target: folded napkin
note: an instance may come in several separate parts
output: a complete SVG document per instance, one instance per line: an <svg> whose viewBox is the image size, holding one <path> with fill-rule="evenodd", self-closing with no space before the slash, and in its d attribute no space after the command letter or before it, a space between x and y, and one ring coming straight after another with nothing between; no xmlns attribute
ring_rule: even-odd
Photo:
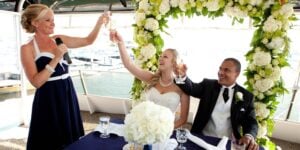
<svg viewBox="0 0 300 150"><path fill-rule="evenodd" d="M152 149L155 150L172 150L176 149L176 148L178 145L177 141L173 138L169 139L164 142L152 144Z"/></svg>
<svg viewBox="0 0 300 150"><path fill-rule="evenodd" d="M124 124L122 124L110 123L107 132L108 130L108 134L109 133L115 134L119 136L124 136ZM100 126L102 125L98 125L95 129L94 131L97 131L103 133L104 129Z"/></svg>
<svg viewBox="0 0 300 150"><path fill-rule="evenodd" d="M222 150L226 149L226 143L224 148L224 145L225 141L227 143L228 138L227 137L227 141L225 137L223 141L223 139L219 142L218 147L217 147L205 142L205 141L193 135L189 132L188 132L187 136L189 140L193 142L201 147L206 149L209 150ZM219 146L220 144L220 148Z"/></svg>

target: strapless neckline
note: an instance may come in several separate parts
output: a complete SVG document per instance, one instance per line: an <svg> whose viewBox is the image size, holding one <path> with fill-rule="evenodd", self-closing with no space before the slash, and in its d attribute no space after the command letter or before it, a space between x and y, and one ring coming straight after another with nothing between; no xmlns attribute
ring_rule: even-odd
<svg viewBox="0 0 300 150"><path fill-rule="evenodd" d="M168 108L173 112L176 112L177 108L180 103L180 95L177 93L172 91L164 93L160 93L159 90L153 87L147 91L147 100L152 101L156 104L167 107Z"/></svg>
<svg viewBox="0 0 300 150"><path fill-rule="evenodd" d="M174 94L178 95L179 97L179 94L173 91L165 92L166 93L161 93L157 88L153 87L154 90L155 88L155 91L161 95ZM151 89L152 89L153 88L151 88Z"/></svg>

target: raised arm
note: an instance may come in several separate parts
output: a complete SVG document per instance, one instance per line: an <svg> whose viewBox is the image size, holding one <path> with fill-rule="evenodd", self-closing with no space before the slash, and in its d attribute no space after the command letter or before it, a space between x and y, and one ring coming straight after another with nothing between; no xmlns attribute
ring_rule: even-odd
<svg viewBox="0 0 300 150"><path fill-rule="evenodd" d="M68 48L76 48L85 46L89 45L93 43L97 37L100 30L103 25L104 24L108 23L110 15L109 12L105 12L107 13L103 13L98 19L94 27L90 33L85 37L73 37L65 35L57 35L53 36L54 39L58 37L60 37L64 43Z"/></svg>
<svg viewBox="0 0 300 150"><path fill-rule="evenodd" d="M189 111L190 98L189 96L182 92L180 99L180 115L179 120L178 118L175 122L174 128L177 128L183 125L187 122Z"/></svg>
<svg viewBox="0 0 300 150"><path fill-rule="evenodd" d="M119 50L121 58L122 61L126 69L130 72L137 78L145 82L149 83L151 80L153 76L153 73L149 71L144 70L136 65L134 63L130 58L127 52L123 39L120 34L116 31L112 31L114 32L110 32L110 37L112 41L117 43Z"/></svg>

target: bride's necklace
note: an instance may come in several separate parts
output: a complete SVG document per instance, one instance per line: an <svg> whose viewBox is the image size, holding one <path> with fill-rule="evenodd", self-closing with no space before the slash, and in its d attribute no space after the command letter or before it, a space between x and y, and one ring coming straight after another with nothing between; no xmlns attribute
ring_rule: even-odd
<svg viewBox="0 0 300 150"><path fill-rule="evenodd" d="M162 87L166 87L170 86L173 82L173 80L170 80L172 81L166 84L163 83L160 77L159 79L159 83Z"/></svg>

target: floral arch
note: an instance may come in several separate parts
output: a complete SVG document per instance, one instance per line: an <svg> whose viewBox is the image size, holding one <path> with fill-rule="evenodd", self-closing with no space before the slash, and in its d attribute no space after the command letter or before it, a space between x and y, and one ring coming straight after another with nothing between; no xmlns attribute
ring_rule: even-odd
<svg viewBox="0 0 300 150"><path fill-rule="evenodd" d="M164 41L160 35L168 27L167 22L167 17L177 18L181 16L186 16L191 17L195 15L200 16L200 15L212 18L218 17L226 14L233 18L233 21L242 22L244 17L250 17L253 25L256 29L253 35L250 50L245 54L248 65L244 73L247 79L245 83L246 88L254 94L255 98L255 107L257 114L257 119L259 123L258 139L258 143L270 149L275 149L275 145L268 138L272 133L274 123L273 118L278 103L276 100L277 97L287 91L283 85L283 81L281 78L281 68L289 65L287 59L289 52L289 47L290 41L287 35L287 31L291 26L290 22L296 19L294 14L293 5L286 0L133 0L136 4L136 8L134 30L134 40L139 46L133 50L137 63L144 69L156 72L158 64L158 58L162 51ZM133 100L139 100L145 87L144 83L135 78L132 88L131 93Z"/></svg>

